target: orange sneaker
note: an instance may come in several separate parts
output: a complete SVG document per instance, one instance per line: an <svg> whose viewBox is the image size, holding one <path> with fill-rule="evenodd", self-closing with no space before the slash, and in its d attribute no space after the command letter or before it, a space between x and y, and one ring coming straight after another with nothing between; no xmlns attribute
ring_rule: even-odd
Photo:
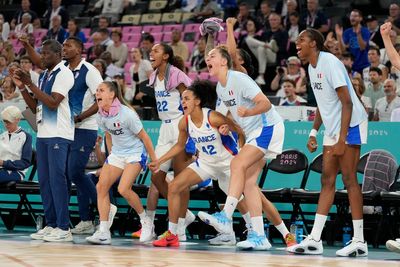
<svg viewBox="0 0 400 267"><path fill-rule="evenodd" d="M158 247L169 247L167 246L175 247L179 247L179 240L178 235L176 235L172 234L169 230L165 232L161 235L158 240L153 241L153 246Z"/></svg>
<svg viewBox="0 0 400 267"><path fill-rule="evenodd" d="M290 247L297 244L296 239L296 238L292 233L288 233L285 237L284 239L287 246L288 247Z"/></svg>
<svg viewBox="0 0 400 267"><path fill-rule="evenodd" d="M141 227L138 231L134 232L131 234L132 238L139 239L141 235L142 229Z"/></svg>

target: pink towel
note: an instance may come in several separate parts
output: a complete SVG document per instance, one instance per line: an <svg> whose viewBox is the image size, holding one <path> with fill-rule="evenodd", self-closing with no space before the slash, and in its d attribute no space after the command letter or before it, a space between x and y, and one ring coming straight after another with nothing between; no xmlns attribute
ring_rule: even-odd
<svg viewBox="0 0 400 267"><path fill-rule="evenodd" d="M187 87L191 85L192 81L186 74L179 69L172 65L168 64L167 64L165 76L164 81L166 90L168 91L173 89L177 87L179 84L183 84ZM155 87L154 86L158 72L158 70L156 70L150 75L149 82L149 86Z"/></svg>
<svg viewBox="0 0 400 267"><path fill-rule="evenodd" d="M113 100L113 101L110 108L108 112L107 112L100 107L99 108L99 114L103 117L112 117L116 116L119 112L121 108L121 103L117 97Z"/></svg>

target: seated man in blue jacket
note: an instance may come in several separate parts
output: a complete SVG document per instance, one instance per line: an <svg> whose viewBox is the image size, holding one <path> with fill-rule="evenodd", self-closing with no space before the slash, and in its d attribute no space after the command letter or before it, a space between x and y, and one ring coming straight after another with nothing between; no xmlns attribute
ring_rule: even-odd
<svg viewBox="0 0 400 267"><path fill-rule="evenodd" d="M19 122L22 117L21 111L16 106L10 106L1 111L1 118L6 129L7 130L0 135L0 182L5 182L22 180L24 178L26 169L31 165L32 149L32 139L31 135L25 132L22 128L18 126Z"/></svg>

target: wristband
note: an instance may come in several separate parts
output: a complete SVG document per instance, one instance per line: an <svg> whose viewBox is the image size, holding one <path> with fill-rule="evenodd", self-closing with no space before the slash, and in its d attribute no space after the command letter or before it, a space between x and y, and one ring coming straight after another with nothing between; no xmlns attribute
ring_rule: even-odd
<svg viewBox="0 0 400 267"><path fill-rule="evenodd" d="M309 137L316 137L316 136L318 132L316 129L312 129L310 132Z"/></svg>

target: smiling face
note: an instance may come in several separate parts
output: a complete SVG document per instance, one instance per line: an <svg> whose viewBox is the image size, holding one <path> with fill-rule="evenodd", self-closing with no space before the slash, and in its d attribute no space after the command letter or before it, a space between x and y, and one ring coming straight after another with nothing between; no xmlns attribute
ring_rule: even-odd
<svg viewBox="0 0 400 267"><path fill-rule="evenodd" d="M315 41L312 41L310 37L308 35L306 31L302 31L304 32L301 32L296 41L297 56L303 61L308 61L311 54L313 50L312 48L315 47Z"/></svg>
<svg viewBox="0 0 400 267"><path fill-rule="evenodd" d="M99 107L105 110L107 110L110 108L113 101L115 97L115 93L111 91L109 87L104 83L101 83L98 87L96 91L96 100Z"/></svg>
<svg viewBox="0 0 400 267"><path fill-rule="evenodd" d="M182 94L182 105L184 112L185 115L189 115L197 108L201 108L200 105L200 100L194 95L193 91L189 90L185 90Z"/></svg>
<svg viewBox="0 0 400 267"><path fill-rule="evenodd" d="M154 69L156 69L164 63L166 63L168 60L168 55L164 53L164 49L162 45L158 44L155 44L151 50L150 55L150 61L153 68Z"/></svg>

